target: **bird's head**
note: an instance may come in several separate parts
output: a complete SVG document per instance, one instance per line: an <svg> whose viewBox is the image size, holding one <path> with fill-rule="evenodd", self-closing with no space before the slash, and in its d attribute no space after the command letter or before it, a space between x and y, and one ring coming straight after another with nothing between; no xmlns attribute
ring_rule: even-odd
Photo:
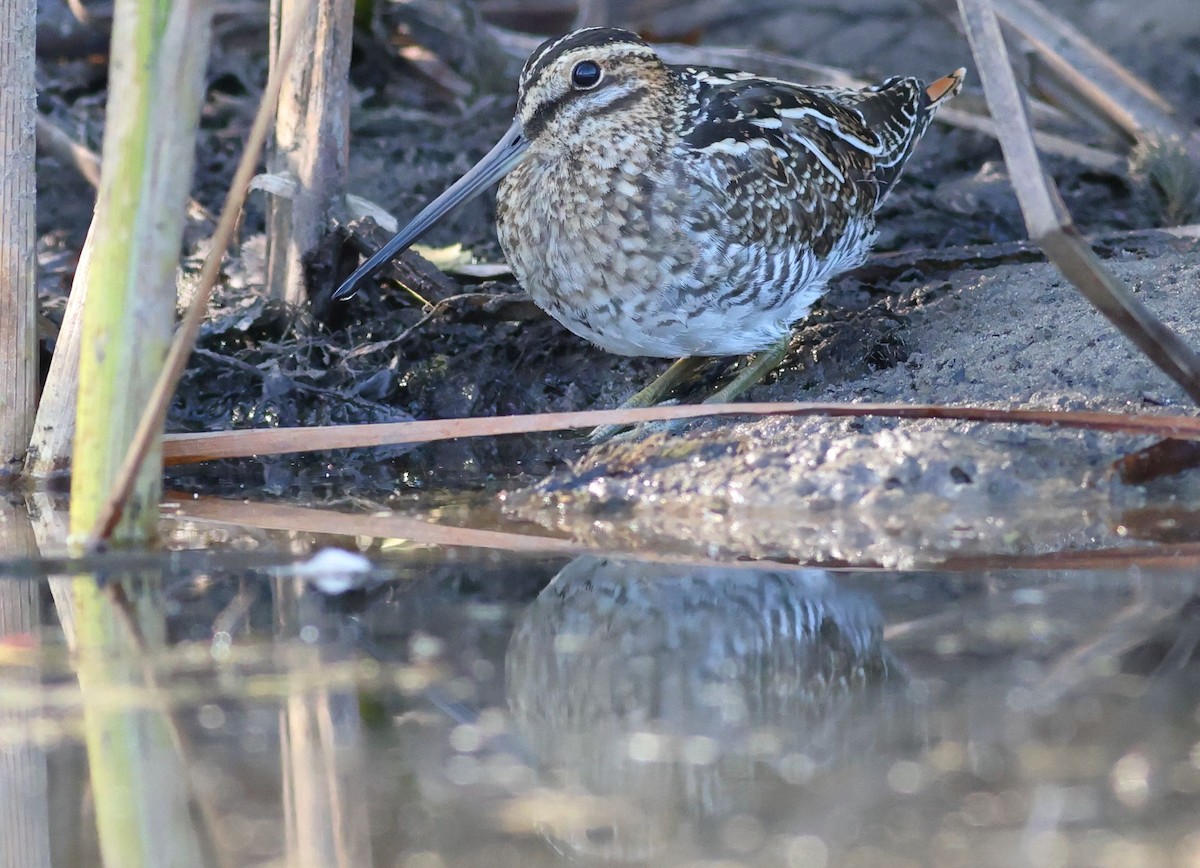
<svg viewBox="0 0 1200 868"><path fill-rule="evenodd" d="M505 135L475 166L413 218L387 245L356 270L332 296L337 300L351 297L359 283L416 241L448 213L480 194L527 158L531 152L558 154L587 151L596 154L618 154L633 145L652 146L654 136L666 136L662 115L671 98L671 74L650 46L631 32L614 28L587 28L544 43L530 57L521 73L516 117Z"/></svg>
<svg viewBox="0 0 1200 868"><path fill-rule="evenodd" d="M624 127L630 135L644 135L663 124L647 123L661 118L672 80L669 71L654 50L633 32L614 28L588 28L545 43L528 58L520 77L516 122L531 145L545 143L548 147L582 145L602 130L609 145Z"/></svg>

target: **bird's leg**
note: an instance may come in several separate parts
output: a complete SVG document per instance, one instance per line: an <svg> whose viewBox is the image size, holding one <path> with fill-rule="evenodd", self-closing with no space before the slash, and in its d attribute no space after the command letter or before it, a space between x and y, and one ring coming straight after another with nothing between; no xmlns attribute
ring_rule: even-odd
<svg viewBox="0 0 1200 868"><path fill-rule="evenodd" d="M706 357L683 357L673 363L663 374L622 403L618 409L636 408L653 406L674 389L693 376L710 360ZM594 444L609 439L612 435L626 426L620 425L603 425L596 428L589 434L588 441Z"/></svg>
<svg viewBox="0 0 1200 868"><path fill-rule="evenodd" d="M762 380L782 362L789 351L792 336L789 332L766 349L754 354L743 369L728 383L706 398L703 403L713 404L733 401ZM699 371L708 360L704 357L687 357L674 362L670 368L648 386L635 394L621 405L621 409L652 406L672 390ZM589 435L587 440L593 444L604 442L625 426L609 425L596 427ZM668 426L668 430L674 430L686 422L682 421Z"/></svg>
<svg viewBox="0 0 1200 868"><path fill-rule="evenodd" d="M792 336L789 332L766 349L754 354L743 369L728 383L704 400L705 404L725 403L733 400L752 387L756 385L782 363L788 352Z"/></svg>
<svg viewBox="0 0 1200 868"><path fill-rule="evenodd" d="M662 374L647 386L633 395L621 404L621 409L653 406L658 403L673 390L699 372L709 361L709 357L694 356L678 359Z"/></svg>

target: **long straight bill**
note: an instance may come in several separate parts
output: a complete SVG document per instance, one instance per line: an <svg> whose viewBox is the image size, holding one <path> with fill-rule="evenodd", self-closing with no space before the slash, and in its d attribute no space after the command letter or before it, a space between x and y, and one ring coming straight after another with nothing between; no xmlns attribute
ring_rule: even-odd
<svg viewBox="0 0 1200 868"><path fill-rule="evenodd" d="M524 156L528 143L522 133L519 121L515 121L499 142L473 167L456 182L426 207L381 249L357 269L333 294L333 299L344 300L354 295L357 285L422 237L438 221L460 206L472 200L517 165Z"/></svg>

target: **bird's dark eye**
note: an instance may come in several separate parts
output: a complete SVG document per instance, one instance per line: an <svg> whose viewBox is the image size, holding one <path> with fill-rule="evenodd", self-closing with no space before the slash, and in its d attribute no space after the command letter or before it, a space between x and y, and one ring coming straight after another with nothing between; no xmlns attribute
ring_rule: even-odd
<svg viewBox="0 0 1200 868"><path fill-rule="evenodd" d="M591 89L599 83L602 73L600 66L595 61L583 60L575 65L571 73L572 84L578 89Z"/></svg>

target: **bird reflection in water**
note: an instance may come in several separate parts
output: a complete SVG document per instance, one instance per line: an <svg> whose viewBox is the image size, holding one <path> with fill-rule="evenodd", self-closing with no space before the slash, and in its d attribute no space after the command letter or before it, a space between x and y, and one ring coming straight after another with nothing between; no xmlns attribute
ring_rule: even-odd
<svg viewBox="0 0 1200 868"><path fill-rule="evenodd" d="M744 568L696 567L585 557L569 563L525 611L512 636L506 660L508 698L515 727L534 754L548 795L535 825L563 852L607 860L644 861L669 848L675 855L716 853L728 818L745 814L761 825L789 810L783 789L870 748L871 729L852 724L879 709L884 684L902 680L901 669L882 646L882 615L869 596L839 587L830 574L820 570L770 571Z"/></svg>

